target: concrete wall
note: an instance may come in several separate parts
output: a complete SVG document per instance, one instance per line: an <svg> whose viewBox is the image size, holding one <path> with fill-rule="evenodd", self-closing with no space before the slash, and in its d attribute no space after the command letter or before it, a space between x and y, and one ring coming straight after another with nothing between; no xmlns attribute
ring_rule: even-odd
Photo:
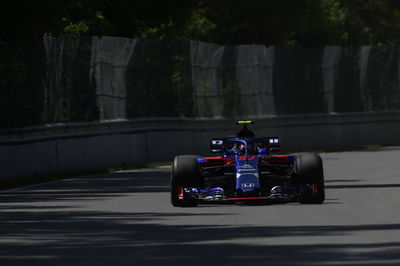
<svg viewBox="0 0 400 266"><path fill-rule="evenodd" d="M209 154L209 138L233 135L239 130L239 126L235 126L233 119L175 119L143 119L89 123L57 124L35 127L6 130L0 131L0 179L7 179L101 168L123 165L131 165L146 162L171 160L176 154ZM252 127L257 136L280 136L282 144L283 151L294 151L328 149L339 149L352 148L368 144L391 145L400 144L400 112L387 112L385 113L358 113L305 115L272 117L256 120L256 125Z"/></svg>

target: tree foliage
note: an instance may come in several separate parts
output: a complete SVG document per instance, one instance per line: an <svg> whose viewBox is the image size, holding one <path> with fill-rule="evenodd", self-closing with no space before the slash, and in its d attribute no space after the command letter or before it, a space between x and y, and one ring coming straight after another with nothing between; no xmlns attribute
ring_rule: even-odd
<svg viewBox="0 0 400 266"><path fill-rule="evenodd" d="M1 40L33 39L46 35L74 34L79 35L107 35L134 38L177 39L205 41L223 44L235 44L258 43L273 45L315 46L328 44L333 45L355 45L370 44L375 45L396 44L400 43L400 0L246 0L169 0L41 0L37 1L21 0L4 0L0 11L1 23Z"/></svg>

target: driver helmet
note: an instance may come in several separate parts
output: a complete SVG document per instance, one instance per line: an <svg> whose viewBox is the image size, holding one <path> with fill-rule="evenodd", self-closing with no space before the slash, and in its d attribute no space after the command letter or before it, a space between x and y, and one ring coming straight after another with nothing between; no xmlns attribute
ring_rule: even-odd
<svg viewBox="0 0 400 266"><path fill-rule="evenodd" d="M246 145L242 143L236 143L233 147L233 149L232 150L236 152L234 153L241 154L245 154L246 150Z"/></svg>

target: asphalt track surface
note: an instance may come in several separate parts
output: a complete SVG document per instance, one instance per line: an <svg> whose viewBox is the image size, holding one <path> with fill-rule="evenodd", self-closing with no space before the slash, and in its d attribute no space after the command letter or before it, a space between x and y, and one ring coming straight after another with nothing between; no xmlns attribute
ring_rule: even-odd
<svg viewBox="0 0 400 266"><path fill-rule="evenodd" d="M174 208L169 203L169 168L146 169L120 172L86 177L79 177L0 193L0 265L172 265L400 265L400 147L388 147L377 150L328 153L322 155L324 164L326 184L326 202L319 205L301 205L296 203L261 206L231 205L207 205L194 208Z"/></svg>

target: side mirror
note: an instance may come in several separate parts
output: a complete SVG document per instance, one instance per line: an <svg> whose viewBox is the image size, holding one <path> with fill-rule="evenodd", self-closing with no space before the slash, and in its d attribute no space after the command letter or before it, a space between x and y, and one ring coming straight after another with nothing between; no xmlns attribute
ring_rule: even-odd
<svg viewBox="0 0 400 266"><path fill-rule="evenodd" d="M222 153L223 151L223 146L224 142L223 139L212 139L210 145L211 154L212 153Z"/></svg>

